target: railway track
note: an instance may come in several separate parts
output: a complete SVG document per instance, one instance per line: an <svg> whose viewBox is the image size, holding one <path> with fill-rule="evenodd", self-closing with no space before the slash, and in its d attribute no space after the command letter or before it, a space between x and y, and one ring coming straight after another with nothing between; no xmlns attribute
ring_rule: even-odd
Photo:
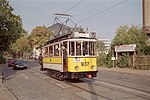
<svg viewBox="0 0 150 100"><path fill-rule="evenodd" d="M71 80L67 79L69 80L64 80L63 82L69 85L79 89L88 93L94 95L101 97L107 100L112 100L112 98L110 98L94 91L90 90L87 88L85 88L75 83L81 83L79 82L86 84L88 83L93 85L96 86L100 86L115 90L116 91L117 91L131 95L132 95L136 97L142 98L146 100L150 100L150 92L135 88L128 86L126 86L119 84L106 81L104 81L96 79L97 80L89 79L85 79L75 80ZM41 71L33 69L30 69L30 72L34 73L38 71L38 73L44 74ZM58 84L58 86L64 89L66 88ZM39 75L37 75L37 76L43 78ZM56 84L57 86L57 83L53 83Z"/></svg>
<svg viewBox="0 0 150 100"><path fill-rule="evenodd" d="M142 98L149 100L150 100L150 92L136 88L129 86L127 86L119 84L106 81L98 80L83 79L81 80L85 81L89 80L87 81L94 81L93 84L98 86L102 86L112 89L122 92L136 96Z"/></svg>

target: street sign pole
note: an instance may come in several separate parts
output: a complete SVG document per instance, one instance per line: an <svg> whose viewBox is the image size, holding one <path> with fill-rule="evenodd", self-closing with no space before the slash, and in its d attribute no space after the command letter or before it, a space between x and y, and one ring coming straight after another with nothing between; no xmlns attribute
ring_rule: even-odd
<svg viewBox="0 0 150 100"><path fill-rule="evenodd" d="M114 64L115 58L116 57L111 57L111 59L113 62L113 69L115 66L115 62Z"/></svg>

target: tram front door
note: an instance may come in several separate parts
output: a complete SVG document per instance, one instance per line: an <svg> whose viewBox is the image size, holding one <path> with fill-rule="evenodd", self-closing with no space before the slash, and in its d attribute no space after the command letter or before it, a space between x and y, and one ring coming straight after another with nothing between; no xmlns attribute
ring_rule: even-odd
<svg viewBox="0 0 150 100"><path fill-rule="evenodd" d="M67 51L65 47L63 50L63 58L62 56L63 62L63 71L66 72L67 72L67 67L68 63L67 58Z"/></svg>

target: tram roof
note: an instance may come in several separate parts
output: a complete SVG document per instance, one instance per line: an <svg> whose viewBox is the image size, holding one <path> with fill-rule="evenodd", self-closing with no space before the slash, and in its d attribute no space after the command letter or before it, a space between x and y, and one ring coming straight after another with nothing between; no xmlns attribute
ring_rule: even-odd
<svg viewBox="0 0 150 100"><path fill-rule="evenodd" d="M47 44L52 43L65 40L70 39L96 39L96 36L93 36L92 33L88 34L90 33L80 32L82 33L78 32L69 32L71 33L66 33L59 35L57 35L52 38L46 43L49 43Z"/></svg>

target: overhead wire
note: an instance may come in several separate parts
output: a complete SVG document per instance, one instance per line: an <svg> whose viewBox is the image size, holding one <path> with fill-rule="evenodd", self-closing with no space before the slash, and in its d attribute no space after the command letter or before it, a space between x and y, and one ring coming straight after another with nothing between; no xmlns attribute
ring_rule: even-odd
<svg viewBox="0 0 150 100"><path fill-rule="evenodd" d="M102 13L107 11L120 5L128 1L129 0L125 0L123 1L118 3L112 6L100 11L99 12L88 17L78 22L79 23L80 23L91 18L96 16Z"/></svg>
<svg viewBox="0 0 150 100"><path fill-rule="evenodd" d="M71 10L85 0L82 0L80 1L70 8L63 13L65 13L69 12Z"/></svg>
<svg viewBox="0 0 150 100"><path fill-rule="evenodd" d="M85 0L80 0L80 1L70 8L63 13L65 13L69 12L71 10ZM48 26L54 21L52 21L45 26Z"/></svg>

